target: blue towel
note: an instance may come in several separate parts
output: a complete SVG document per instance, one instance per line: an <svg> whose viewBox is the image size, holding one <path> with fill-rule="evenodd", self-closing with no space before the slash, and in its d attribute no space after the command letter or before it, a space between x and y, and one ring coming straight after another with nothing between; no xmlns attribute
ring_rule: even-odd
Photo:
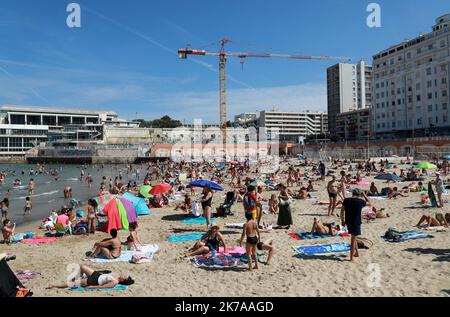
<svg viewBox="0 0 450 317"><path fill-rule="evenodd" d="M181 221L182 223L197 224L206 224L206 218L202 217L197 217L199 218L188 218ZM214 223L216 219L214 218L212 218L210 219L211 223Z"/></svg>
<svg viewBox="0 0 450 317"><path fill-rule="evenodd" d="M293 247L293 248L298 254L305 255L324 254L328 253L349 252L350 250L350 245L346 243L333 243L333 244L311 245L307 246L303 246Z"/></svg>
<svg viewBox="0 0 450 317"><path fill-rule="evenodd" d="M204 235L200 233L192 233L194 234L189 234L174 236L169 236L168 238L168 242L175 243L183 242L194 241L198 240Z"/></svg>
<svg viewBox="0 0 450 317"><path fill-rule="evenodd" d="M115 291L124 290L128 290L128 286L119 284L112 288L86 288L81 286L72 288L69 290L74 291L80 291L78 292L87 291Z"/></svg>
<svg viewBox="0 0 450 317"><path fill-rule="evenodd" d="M101 254L97 257L93 259L90 259L90 262L99 263L103 263L122 262L128 262L131 260L134 253L134 251L122 251L120 257L115 259L110 259L106 258L103 254Z"/></svg>

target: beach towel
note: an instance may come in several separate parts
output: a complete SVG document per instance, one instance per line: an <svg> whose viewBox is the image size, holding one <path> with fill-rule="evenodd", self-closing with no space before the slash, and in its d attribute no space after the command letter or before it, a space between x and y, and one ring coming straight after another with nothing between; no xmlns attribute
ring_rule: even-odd
<svg viewBox="0 0 450 317"><path fill-rule="evenodd" d="M131 262L133 257L134 256L142 258L153 259L154 254L158 252L159 250L159 246L157 245L145 245L141 247L140 251L122 251L120 257L115 259L108 259L102 255L96 258L88 260L90 261L88 262L99 263L103 263L126 262Z"/></svg>
<svg viewBox="0 0 450 317"><path fill-rule="evenodd" d="M369 196L367 197L371 200L386 200L389 198L386 196Z"/></svg>
<svg viewBox="0 0 450 317"><path fill-rule="evenodd" d="M174 243L178 243L192 241L196 241L200 239L205 234L198 233L194 233L192 234L176 235L168 236L168 242Z"/></svg>
<svg viewBox="0 0 450 317"><path fill-rule="evenodd" d="M226 229L227 228L242 229L245 223L232 223L228 224L225 224Z"/></svg>
<svg viewBox="0 0 450 317"><path fill-rule="evenodd" d="M195 224L206 224L206 218L202 217L197 217L199 218L188 218L181 221L182 223ZM215 218L211 218L210 221L212 223L214 223L216 219Z"/></svg>
<svg viewBox="0 0 450 317"><path fill-rule="evenodd" d="M21 283L25 285L31 280L36 277L41 275L40 273L28 270L18 270L14 272L14 273Z"/></svg>
<svg viewBox="0 0 450 317"><path fill-rule="evenodd" d="M128 286L119 284L120 285L117 285L113 288L86 288L81 286L68 289L71 291L77 291L81 292L86 291L119 291L128 290Z"/></svg>
<svg viewBox="0 0 450 317"><path fill-rule="evenodd" d="M246 253L246 251L244 247L231 247L233 248L228 247L227 249L227 253L225 254L236 255L241 255ZM224 252L224 248L222 247L219 248L219 253L223 253Z"/></svg>
<svg viewBox="0 0 450 317"><path fill-rule="evenodd" d="M33 245L45 244L49 244L54 242L58 239L57 238L51 237L35 237L31 239L23 239L19 242L26 244Z"/></svg>
<svg viewBox="0 0 450 317"><path fill-rule="evenodd" d="M202 267L219 267L223 268L230 267L235 267L243 265L239 258L224 254L218 253L214 254L216 255L197 256L192 259L192 263L197 266Z"/></svg>
<svg viewBox="0 0 450 317"><path fill-rule="evenodd" d="M346 233L345 232L339 233L336 235L320 235L316 233L306 232L301 232L299 233L288 233L290 234L288 235L297 240L309 240L318 239L331 238L340 236L341 237L348 237L350 236Z"/></svg>
<svg viewBox="0 0 450 317"><path fill-rule="evenodd" d="M447 230L449 229L444 226L436 226L428 227L427 225L423 225L419 227L419 229L429 231L440 232L444 232L449 231Z"/></svg>
<svg viewBox="0 0 450 317"><path fill-rule="evenodd" d="M430 234L425 233L421 233L414 230L404 231L402 232L392 228L390 228L385 234L382 238L386 241L391 242L401 242L409 240L413 240L425 238L434 238L434 236Z"/></svg>
<svg viewBox="0 0 450 317"><path fill-rule="evenodd" d="M350 250L350 245L347 243L335 243L331 244L313 245L301 246L293 247L293 248L298 254L303 255L312 255L319 254L336 253L349 252Z"/></svg>

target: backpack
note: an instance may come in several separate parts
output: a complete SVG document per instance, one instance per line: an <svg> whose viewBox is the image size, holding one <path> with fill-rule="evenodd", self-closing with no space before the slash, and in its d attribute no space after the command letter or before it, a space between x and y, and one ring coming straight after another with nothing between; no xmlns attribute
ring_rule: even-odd
<svg viewBox="0 0 450 317"><path fill-rule="evenodd" d="M248 193L244 195L243 199L244 209L247 211L253 211L256 207L256 201L250 197L252 196Z"/></svg>

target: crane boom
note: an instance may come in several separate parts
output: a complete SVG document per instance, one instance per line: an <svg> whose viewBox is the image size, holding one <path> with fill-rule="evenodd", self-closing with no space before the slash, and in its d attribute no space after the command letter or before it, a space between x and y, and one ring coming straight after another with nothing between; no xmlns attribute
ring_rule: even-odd
<svg viewBox="0 0 450 317"><path fill-rule="evenodd" d="M226 71L226 67L227 57L236 57L241 59L250 58L273 58L282 59L305 60L333 60L345 62L351 61L351 58L330 56L310 56L296 55L278 54L256 53L225 52L225 44L231 42L228 38L221 40L221 48L220 52L210 52L203 50L196 50L189 48L178 50L179 59L187 59L187 55L202 56L210 56L219 57L219 74L220 108L220 125L222 133L225 155L225 159L226 161L227 127L227 116Z"/></svg>

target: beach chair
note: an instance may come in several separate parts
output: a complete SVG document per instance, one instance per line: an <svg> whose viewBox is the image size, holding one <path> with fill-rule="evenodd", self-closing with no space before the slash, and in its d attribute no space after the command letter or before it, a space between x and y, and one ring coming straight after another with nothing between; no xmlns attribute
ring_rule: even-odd
<svg viewBox="0 0 450 317"><path fill-rule="evenodd" d="M57 234L62 235L71 234L71 227L69 224L66 228L63 224L55 224L54 226L54 230L56 233Z"/></svg>

